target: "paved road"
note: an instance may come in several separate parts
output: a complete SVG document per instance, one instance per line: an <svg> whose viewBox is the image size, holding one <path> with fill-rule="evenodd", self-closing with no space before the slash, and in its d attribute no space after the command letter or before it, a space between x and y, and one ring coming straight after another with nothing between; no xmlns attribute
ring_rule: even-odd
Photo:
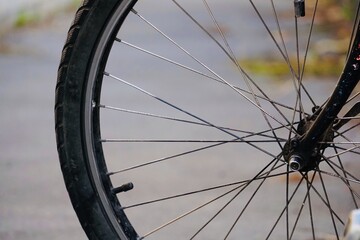
<svg viewBox="0 0 360 240"><path fill-rule="evenodd" d="M65 239L74 240L86 239L78 223L69 201L63 182L56 151L53 114L54 96L57 68L61 51L72 16L66 14L57 17L47 24L12 31L0 40L0 153L0 239L4 240L41 239Z"/></svg>

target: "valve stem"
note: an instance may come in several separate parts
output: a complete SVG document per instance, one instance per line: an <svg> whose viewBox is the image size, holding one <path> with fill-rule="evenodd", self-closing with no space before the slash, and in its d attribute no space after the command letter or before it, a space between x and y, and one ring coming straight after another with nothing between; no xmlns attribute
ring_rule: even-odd
<svg viewBox="0 0 360 240"><path fill-rule="evenodd" d="M126 192L133 189L134 187L133 183L130 182L130 183L123 184L122 186L115 188L112 189L112 192L113 194L117 194L122 192Z"/></svg>

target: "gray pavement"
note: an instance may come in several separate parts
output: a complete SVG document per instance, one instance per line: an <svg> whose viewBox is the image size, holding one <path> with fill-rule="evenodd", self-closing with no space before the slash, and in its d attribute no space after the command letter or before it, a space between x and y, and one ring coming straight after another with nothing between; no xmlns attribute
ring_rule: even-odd
<svg viewBox="0 0 360 240"><path fill-rule="evenodd" d="M60 14L50 21L20 29L13 29L0 39L0 190L0 240L8 240L67 239L71 240L86 239L72 208L63 181L56 151L53 110L56 75L62 47L66 37L66 33L72 19L73 13Z"/></svg>

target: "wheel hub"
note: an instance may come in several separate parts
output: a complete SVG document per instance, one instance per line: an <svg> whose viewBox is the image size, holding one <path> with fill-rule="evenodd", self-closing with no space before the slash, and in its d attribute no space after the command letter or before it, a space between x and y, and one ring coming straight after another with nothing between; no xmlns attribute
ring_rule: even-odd
<svg viewBox="0 0 360 240"><path fill-rule="evenodd" d="M320 148L316 147L308 147L302 146L301 142L298 138L294 138L285 144L283 152L284 154L285 159L288 163L291 169L295 171L307 172L313 170L317 167L321 160Z"/></svg>
<svg viewBox="0 0 360 240"><path fill-rule="evenodd" d="M313 145L307 145L302 142L302 138L310 127L316 118L315 113L313 116L308 118L304 119L298 124L297 129L298 136L293 138L286 142L283 149L283 155L292 170L295 171L307 172L316 169L322 159L322 153L329 145L326 143L332 141L334 137L334 131L332 126L324 132L317 143Z"/></svg>

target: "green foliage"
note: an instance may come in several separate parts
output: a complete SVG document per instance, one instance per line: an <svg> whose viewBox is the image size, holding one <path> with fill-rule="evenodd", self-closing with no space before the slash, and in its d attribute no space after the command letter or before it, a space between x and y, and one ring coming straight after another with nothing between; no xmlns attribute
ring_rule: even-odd
<svg viewBox="0 0 360 240"><path fill-rule="evenodd" d="M15 27L23 27L30 24L36 23L40 18L40 16L34 13L28 12L23 10L19 12L16 19L14 23Z"/></svg>
<svg viewBox="0 0 360 240"><path fill-rule="evenodd" d="M350 33L358 4L358 0L319 0L318 5L315 22L315 32L320 33L321 37L315 41L315 45L322 45L321 49L312 45L308 54L304 71L305 76L322 77L338 77L343 69L344 61L350 40ZM288 63L283 59L277 59L268 53L268 57L255 57L248 59L237 59L242 68L252 74L264 75L279 80L291 77L291 71ZM296 73L298 71L297 56L289 56L289 62ZM309 11L307 12L312 12L317 0L306 0ZM306 18L311 22L311 13Z"/></svg>
<svg viewBox="0 0 360 240"><path fill-rule="evenodd" d="M249 73L271 77L273 79L280 80L287 79L292 76L291 71L289 66L284 59L258 58L252 58L250 59L245 59L239 60L239 63L242 68ZM308 57L304 71L305 76L322 77L326 77L339 76L342 70L344 60L342 57L326 56L322 57L316 54ZM294 71L298 72L297 66L297 62L296 57L290 57L289 61ZM300 68L302 71L302 66Z"/></svg>
<svg viewBox="0 0 360 240"><path fill-rule="evenodd" d="M347 20L351 20L354 16L353 17L354 11L355 8L356 10L358 3L354 0L346 0L342 1L346 3L343 3L343 9L342 11L345 19Z"/></svg>
<svg viewBox="0 0 360 240"><path fill-rule="evenodd" d="M328 0L324 2L326 2L328 6L338 6L344 20L351 20L354 16L354 10L357 8L358 2L357 0Z"/></svg>

